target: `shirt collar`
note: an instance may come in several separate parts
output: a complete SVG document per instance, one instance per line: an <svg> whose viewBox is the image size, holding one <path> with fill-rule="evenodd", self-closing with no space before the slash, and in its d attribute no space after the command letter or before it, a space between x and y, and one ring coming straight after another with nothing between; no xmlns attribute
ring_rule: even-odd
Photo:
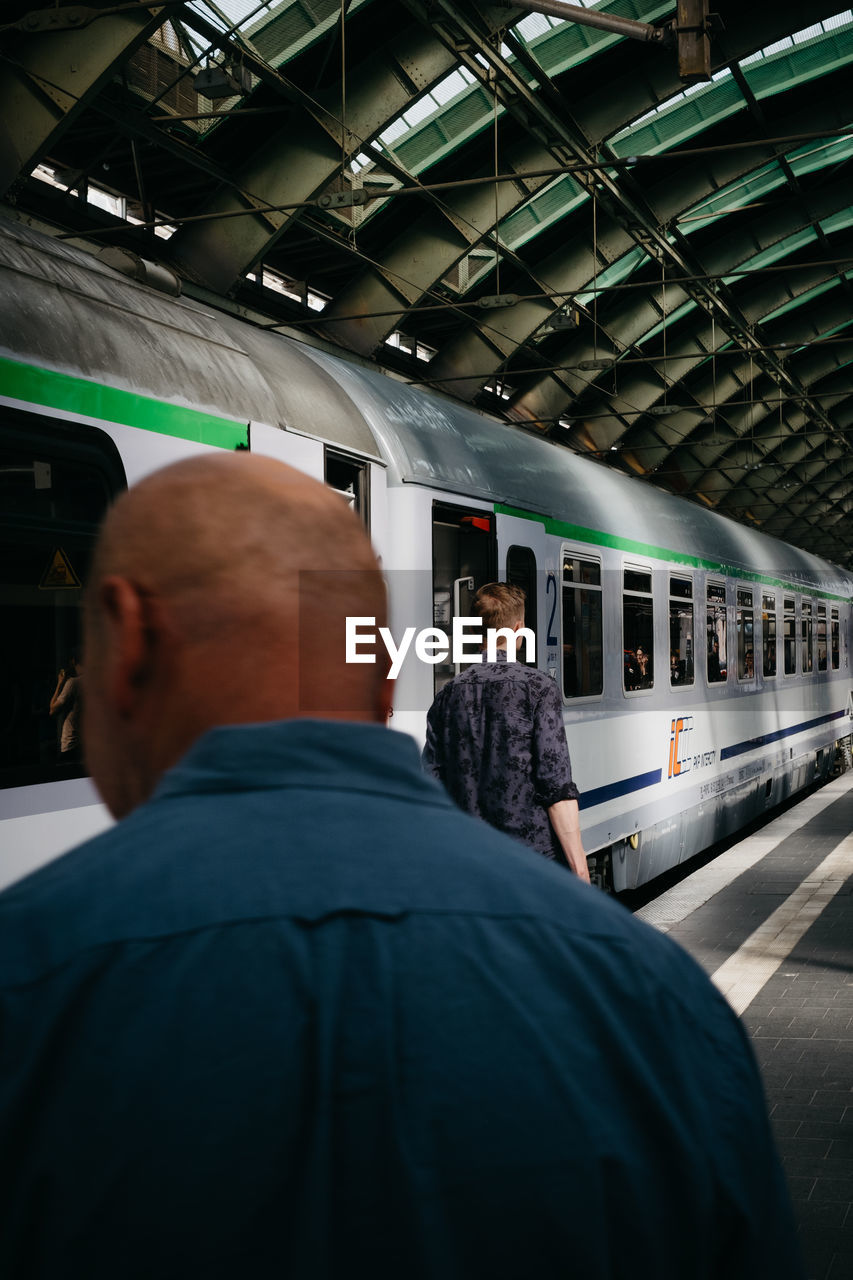
<svg viewBox="0 0 853 1280"><path fill-rule="evenodd" d="M268 723L224 726L210 730L194 743L184 757L162 777L154 793L154 800L174 795L288 788L350 790L409 798L418 793L423 800L453 807L442 788L424 774L416 744L409 735L374 724L327 720L300 719Z"/></svg>

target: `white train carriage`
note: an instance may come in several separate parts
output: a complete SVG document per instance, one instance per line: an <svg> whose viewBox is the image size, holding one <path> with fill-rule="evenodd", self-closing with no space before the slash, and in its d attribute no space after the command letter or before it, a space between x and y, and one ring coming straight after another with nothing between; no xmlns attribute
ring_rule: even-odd
<svg viewBox="0 0 853 1280"><path fill-rule="evenodd" d="M575 775L581 790L584 840L598 876L619 890L643 883L747 822L795 790L828 774L853 725L850 661L851 579L842 569L457 404L197 302L166 296L86 253L13 220L0 224L4 303L0 317L0 375L5 725L0 752L0 886L60 852L108 821L80 767L61 761L47 705L57 671L78 641L77 608L97 522L114 492L167 462L203 449L248 447L287 461L339 488L366 520L390 583L392 632L398 643L408 628L450 630L479 584L499 576L525 585L539 664L560 684ZM456 669L450 658L428 663L409 651L398 676L394 726L422 738L426 711L435 691Z"/></svg>

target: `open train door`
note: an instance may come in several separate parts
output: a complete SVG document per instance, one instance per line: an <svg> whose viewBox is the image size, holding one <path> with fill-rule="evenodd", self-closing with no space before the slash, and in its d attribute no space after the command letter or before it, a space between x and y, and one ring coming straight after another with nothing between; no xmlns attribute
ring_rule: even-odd
<svg viewBox="0 0 853 1280"><path fill-rule="evenodd" d="M432 525L433 559L433 625L451 636L454 617L473 617L473 596L480 587L496 578L496 540L493 513L487 510L435 502L433 506ZM434 667L435 693L457 673L460 667L449 658Z"/></svg>

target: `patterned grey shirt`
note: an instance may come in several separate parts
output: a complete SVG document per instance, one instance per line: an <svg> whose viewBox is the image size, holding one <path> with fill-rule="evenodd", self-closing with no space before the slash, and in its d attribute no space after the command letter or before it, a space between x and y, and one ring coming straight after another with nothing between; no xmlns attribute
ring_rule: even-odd
<svg viewBox="0 0 853 1280"><path fill-rule="evenodd" d="M423 763L427 771L440 781L459 806L553 859L566 861L548 818L547 808L563 799L579 799L579 793L573 781L559 691L553 679L538 670L507 661L506 651L499 650L496 663L473 664L439 691L428 714Z"/></svg>

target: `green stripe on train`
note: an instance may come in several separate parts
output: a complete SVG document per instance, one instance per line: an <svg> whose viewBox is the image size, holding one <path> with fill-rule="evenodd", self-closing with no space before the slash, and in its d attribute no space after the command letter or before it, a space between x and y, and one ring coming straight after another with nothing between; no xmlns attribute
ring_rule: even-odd
<svg viewBox="0 0 853 1280"><path fill-rule="evenodd" d="M690 568L702 569L706 571L784 590L834 600L847 601L848 597L754 572L661 547L594 530L503 504L495 504L495 513L542 523L549 534L569 540L620 550Z"/></svg>
<svg viewBox="0 0 853 1280"><path fill-rule="evenodd" d="M0 357L0 392L8 397L45 407L228 449L247 444L247 422L240 423L51 370L46 370Z"/></svg>

